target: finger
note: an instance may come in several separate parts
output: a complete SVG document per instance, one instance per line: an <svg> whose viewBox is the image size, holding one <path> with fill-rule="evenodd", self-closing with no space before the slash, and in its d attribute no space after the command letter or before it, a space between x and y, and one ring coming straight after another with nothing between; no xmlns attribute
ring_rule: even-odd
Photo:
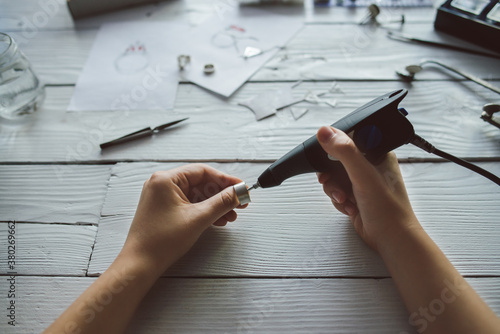
<svg viewBox="0 0 500 334"><path fill-rule="evenodd" d="M237 218L237 213L233 210L231 210L231 211L224 215L223 218L229 222L234 222Z"/></svg>
<svg viewBox="0 0 500 334"><path fill-rule="evenodd" d="M350 137L340 130L327 126L323 126L318 130L317 137L318 140L323 149L331 156L337 159L342 163L346 170L352 183L359 187L366 183L372 182L373 178L376 178L377 173L375 169L359 150Z"/></svg>
<svg viewBox="0 0 500 334"><path fill-rule="evenodd" d="M215 222L214 221L213 225L218 226L226 226L227 224L227 219L226 221L224 217L221 218Z"/></svg>
<svg viewBox="0 0 500 334"><path fill-rule="evenodd" d="M347 197L346 193L335 184L331 182L323 184L323 189L326 195L330 197L335 202L340 204L346 201Z"/></svg>
<svg viewBox="0 0 500 334"><path fill-rule="evenodd" d="M217 170L214 168L205 164L191 164L171 170L174 181L185 194L188 194L190 190L195 187L208 198L214 195L209 193L215 189L219 191L231 185L242 182L242 180L236 177L229 175Z"/></svg>
<svg viewBox="0 0 500 334"><path fill-rule="evenodd" d="M330 173L318 172L317 174L318 178L318 182L321 184L323 184L332 178L333 175Z"/></svg>
<svg viewBox="0 0 500 334"><path fill-rule="evenodd" d="M230 186L213 196L199 203L195 204L199 210L198 211L201 216L199 221L209 224L211 224L228 213L232 210L239 206L239 202L234 189L232 186Z"/></svg>
<svg viewBox="0 0 500 334"><path fill-rule="evenodd" d="M332 200L332 203L337 210L347 216L348 216L347 212L345 211L344 204L340 204L335 202L335 201Z"/></svg>

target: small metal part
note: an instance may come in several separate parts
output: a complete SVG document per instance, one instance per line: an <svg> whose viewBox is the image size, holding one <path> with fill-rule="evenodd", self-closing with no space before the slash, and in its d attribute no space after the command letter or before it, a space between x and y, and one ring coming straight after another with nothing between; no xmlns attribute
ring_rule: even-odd
<svg viewBox="0 0 500 334"><path fill-rule="evenodd" d="M244 205L250 203L251 199L249 193L249 188L248 190L245 182L241 182L241 183L234 185L233 187L238 198L240 205Z"/></svg>
<svg viewBox="0 0 500 334"><path fill-rule="evenodd" d="M433 60L425 60L416 65L409 65L405 68L407 73L396 72L404 81L409 82L413 81L415 74L422 71L423 67L428 65L437 66L441 67L447 70L459 75L480 85L499 94L500 94L500 88L492 85L491 83L480 78L452 67L440 62Z"/></svg>
<svg viewBox="0 0 500 334"><path fill-rule="evenodd" d="M254 185L249 188L248 187L248 191L250 191L261 187L259 183L260 182L256 182Z"/></svg>
<svg viewBox="0 0 500 334"><path fill-rule="evenodd" d="M376 23L376 19L377 17L380 13L380 7L373 3L369 5L367 9L368 12L365 17L359 24L361 25L365 25L369 23Z"/></svg>
<svg viewBox="0 0 500 334"><path fill-rule="evenodd" d="M500 123L494 120L493 118L493 114L497 112L500 112L500 104L491 103L489 104L485 104L483 107L483 112L480 117L480 118L489 123L499 128L500 128Z"/></svg>
<svg viewBox="0 0 500 334"><path fill-rule="evenodd" d="M215 68L213 64L206 64L204 67L204 73L208 75L213 74L215 72Z"/></svg>
<svg viewBox="0 0 500 334"><path fill-rule="evenodd" d="M178 64L179 68L181 71L185 69L185 68L190 62L190 56L188 55L179 55L177 59L178 59Z"/></svg>

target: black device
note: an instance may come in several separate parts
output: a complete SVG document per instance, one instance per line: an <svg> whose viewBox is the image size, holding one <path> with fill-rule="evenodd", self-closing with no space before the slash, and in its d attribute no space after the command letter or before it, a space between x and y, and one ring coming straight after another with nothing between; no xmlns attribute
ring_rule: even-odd
<svg viewBox="0 0 500 334"><path fill-rule="evenodd" d="M470 1L466 0L447 0L438 8L434 25L435 29L452 35L496 52L500 54L500 4L499 0Z"/></svg>
<svg viewBox="0 0 500 334"><path fill-rule="evenodd" d="M413 126L406 117L407 113L405 109L397 107L408 93L407 89L400 89L380 96L352 112L338 121L332 124L332 126L343 131L349 135L359 149L371 163L376 164L390 151L405 144L411 143L425 150L470 169L486 177L500 185L500 178L477 166L441 151L436 148L415 133ZM337 181L343 186L348 185L350 181L342 164L328 155L323 149L315 136L312 136L279 159L266 169L259 177L257 183L249 189L274 187L279 185L285 180L296 175L311 172L326 172L335 173Z"/></svg>

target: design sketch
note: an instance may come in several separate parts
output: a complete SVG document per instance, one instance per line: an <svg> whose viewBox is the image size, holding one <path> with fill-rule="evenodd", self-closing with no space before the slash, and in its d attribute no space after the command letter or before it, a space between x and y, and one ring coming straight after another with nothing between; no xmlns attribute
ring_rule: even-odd
<svg viewBox="0 0 500 334"><path fill-rule="evenodd" d="M114 62L115 67L118 73L125 74L133 74L138 73L145 69L149 64L149 56L147 52L144 44L138 41L126 48L124 52L117 56Z"/></svg>
<svg viewBox="0 0 500 334"><path fill-rule="evenodd" d="M219 48L234 48L238 55L242 54L240 44L246 42L245 47L248 47L248 42L250 41L257 42L258 40L255 36L250 36L244 28L233 24L228 26L222 30L219 31L214 34L211 39L211 43L215 46Z"/></svg>

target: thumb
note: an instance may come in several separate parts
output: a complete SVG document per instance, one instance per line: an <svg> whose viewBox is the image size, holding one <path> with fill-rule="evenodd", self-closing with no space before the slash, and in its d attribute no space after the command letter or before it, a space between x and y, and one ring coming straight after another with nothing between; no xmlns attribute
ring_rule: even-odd
<svg viewBox="0 0 500 334"><path fill-rule="evenodd" d="M329 126L323 126L318 130L317 139L322 147L330 156L339 160L346 170L352 183L358 185L362 185L362 183L373 179L375 173L374 166L366 159L362 153L356 146L353 140L342 131Z"/></svg>
<svg viewBox="0 0 500 334"><path fill-rule="evenodd" d="M220 192L209 198L203 201L196 204L200 210L200 212L203 223L210 225L229 212L239 206L239 202L234 189L233 186L229 186Z"/></svg>

